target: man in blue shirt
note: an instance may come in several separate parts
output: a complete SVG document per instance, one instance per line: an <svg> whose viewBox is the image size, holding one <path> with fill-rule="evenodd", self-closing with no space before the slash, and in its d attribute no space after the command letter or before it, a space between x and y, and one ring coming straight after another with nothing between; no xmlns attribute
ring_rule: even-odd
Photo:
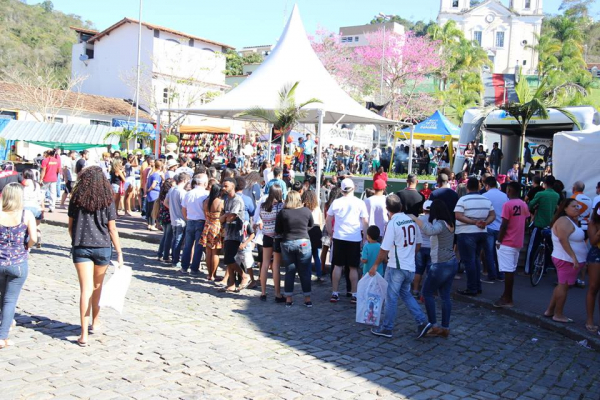
<svg viewBox="0 0 600 400"><path fill-rule="evenodd" d="M277 184L282 188L283 192L283 199L286 199L287 195L287 186L285 182L281 179L282 175L282 169L279 167L275 167L273 170L273 179L272 179L265 185L264 194L268 194L271 186L275 184Z"/></svg>
<svg viewBox="0 0 600 400"><path fill-rule="evenodd" d="M312 164L314 157L315 153L316 143L311 139L311 135L307 133L306 138L306 139L303 144L305 161L306 168Z"/></svg>

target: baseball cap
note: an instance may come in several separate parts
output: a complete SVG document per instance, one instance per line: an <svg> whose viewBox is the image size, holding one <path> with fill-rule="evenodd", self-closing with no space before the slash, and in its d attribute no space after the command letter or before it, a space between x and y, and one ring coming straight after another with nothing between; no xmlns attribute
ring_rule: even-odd
<svg viewBox="0 0 600 400"><path fill-rule="evenodd" d="M347 192L355 189L355 187L354 182L349 178L345 178L341 183L341 187L342 191Z"/></svg>
<svg viewBox="0 0 600 400"><path fill-rule="evenodd" d="M429 210L431 206L432 202L431 200L428 200L424 202L423 206L423 210Z"/></svg>
<svg viewBox="0 0 600 400"><path fill-rule="evenodd" d="M167 161L166 164L167 169L178 165L177 161L175 159L171 159Z"/></svg>
<svg viewBox="0 0 600 400"><path fill-rule="evenodd" d="M381 179L379 179L374 182L373 187L374 190L383 190L385 189L387 185L385 181Z"/></svg>

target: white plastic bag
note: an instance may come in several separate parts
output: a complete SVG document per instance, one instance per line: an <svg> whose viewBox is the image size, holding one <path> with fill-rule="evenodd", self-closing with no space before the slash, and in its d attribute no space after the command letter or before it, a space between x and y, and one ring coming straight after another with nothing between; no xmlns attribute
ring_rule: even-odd
<svg viewBox="0 0 600 400"><path fill-rule="evenodd" d="M115 261L110 263L115 267L115 271L109 280L103 287L99 303L100 307L110 307L122 314L122 312L126 294L130 284L132 276L132 268L126 266L120 267Z"/></svg>
<svg viewBox="0 0 600 400"><path fill-rule="evenodd" d="M368 325L379 326L384 301L386 297L388 284L386 280L378 273L371 277L367 272L358 283L357 292L356 322Z"/></svg>

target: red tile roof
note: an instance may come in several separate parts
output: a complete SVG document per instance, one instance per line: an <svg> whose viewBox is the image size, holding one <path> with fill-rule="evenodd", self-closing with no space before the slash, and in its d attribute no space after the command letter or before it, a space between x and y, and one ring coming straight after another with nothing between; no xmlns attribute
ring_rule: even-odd
<svg viewBox="0 0 600 400"><path fill-rule="evenodd" d="M135 115L135 107L122 99L73 92L69 92L65 102L61 109L70 110L76 110L85 112L117 117L122 116L126 117ZM0 109L23 109L26 100L21 86L14 84L0 81ZM153 120L152 116L144 111L140 110L139 115L141 119Z"/></svg>
<svg viewBox="0 0 600 400"><path fill-rule="evenodd" d="M231 49L235 49L232 46L218 42L199 37L164 27L148 23L142 21L142 25L150 29L154 29L174 34L179 36L204 42ZM87 41L92 43L100 39L104 36L108 34L113 30L118 28L126 23L133 23L138 25L139 21L134 19L128 18L124 18L106 29L98 33Z"/></svg>

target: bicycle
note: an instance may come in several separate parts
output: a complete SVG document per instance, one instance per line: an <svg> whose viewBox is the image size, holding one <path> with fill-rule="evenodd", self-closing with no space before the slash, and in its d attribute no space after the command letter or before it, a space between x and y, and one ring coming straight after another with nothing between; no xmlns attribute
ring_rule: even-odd
<svg viewBox="0 0 600 400"><path fill-rule="evenodd" d="M533 269L530 275L530 282L533 287L537 286L546 270L545 266L546 266L547 249L551 249L552 244L551 239L551 228L546 228L541 231L541 240L540 244L537 249L534 258Z"/></svg>

